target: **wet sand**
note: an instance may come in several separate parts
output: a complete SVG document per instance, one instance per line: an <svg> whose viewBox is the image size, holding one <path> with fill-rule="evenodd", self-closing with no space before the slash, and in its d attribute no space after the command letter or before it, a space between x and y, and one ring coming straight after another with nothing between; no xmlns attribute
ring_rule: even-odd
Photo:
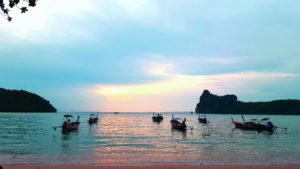
<svg viewBox="0 0 300 169"><path fill-rule="evenodd" d="M210 166L201 166L181 165L173 165L175 166L170 165L166 165L148 166L102 166L82 165L2 165L3 169L300 169L300 165L280 165L260 166L247 166L238 165Z"/></svg>

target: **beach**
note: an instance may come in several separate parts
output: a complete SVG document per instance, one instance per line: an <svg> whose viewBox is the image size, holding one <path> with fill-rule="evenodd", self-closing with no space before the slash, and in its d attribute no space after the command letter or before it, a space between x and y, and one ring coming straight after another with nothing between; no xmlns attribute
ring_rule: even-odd
<svg viewBox="0 0 300 169"><path fill-rule="evenodd" d="M245 166L241 165L233 165L213 166L200 166L182 165L178 165L174 166L170 165L144 166L102 166L82 165L3 165L3 169L300 169L300 165L277 165L265 166L249 165Z"/></svg>

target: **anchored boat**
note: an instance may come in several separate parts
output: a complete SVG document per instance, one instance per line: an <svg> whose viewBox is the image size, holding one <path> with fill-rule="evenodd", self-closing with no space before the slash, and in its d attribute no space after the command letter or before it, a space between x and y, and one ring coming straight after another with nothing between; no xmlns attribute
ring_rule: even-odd
<svg viewBox="0 0 300 169"><path fill-rule="evenodd" d="M152 119L154 122L158 122L158 123L162 121L163 120L163 116L160 114L159 113L155 114L153 113Z"/></svg>
<svg viewBox="0 0 300 169"><path fill-rule="evenodd" d="M207 119L205 115L200 115L199 113L199 117L198 120L200 123L207 124L208 120L207 122Z"/></svg>
<svg viewBox="0 0 300 169"><path fill-rule="evenodd" d="M77 116L77 120L75 122L73 116L68 114L67 114L65 115L64 116L65 120L64 121L62 124L62 131L64 131L64 132L77 130L80 124L79 120L80 116Z"/></svg>
<svg viewBox="0 0 300 169"><path fill-rule="evenodd" d="M172 118L170 122L172 126L172 129L174 129L182 131L186 131L188 126L186 124L186 119L185 117L182 121L182 119L178 117L173 118L175 117L172 115ZM188 127L192 130L194 128L190 127Z"/></svg>
<svg viewBox="0 0 300 169"><path fill-rule="evenodd" d="M90 124L97 123L99 119L98 117L98 113L96 117L95 114L90 114L90 116L88 122Z"/></svg>
<svg viewBox="0 0 300 169"><path fill-rule="evenodd" d="M256 119L252 119L249 121L245 121L243 116L242 115L243 121L244 122L238 122L232 119L232 123L236 126L234 127L239 129L246 130L254 130L259 132L264 131L273 132L277 127L278 126L274 126L272 122L271 123L270 118L264 118L260 120Z"/></svg>

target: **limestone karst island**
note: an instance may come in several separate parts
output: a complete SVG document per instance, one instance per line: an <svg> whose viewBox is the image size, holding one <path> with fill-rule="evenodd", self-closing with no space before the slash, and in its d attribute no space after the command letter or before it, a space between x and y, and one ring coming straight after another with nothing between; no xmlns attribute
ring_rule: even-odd
<svg viewBox="0 0 300 169"><path fill-rule="evenodd" d="M219 96L212 94L207 90L204 90L196 107L195 111L196 113L219 114L254 114L277 115L300 115L300 100L294 100L290 99L286 100L277 100L266 102L244 102L238 100L237 96L233 95L229 95Z"/></svg>
<svg viewBox="0 0 300 169"><path fill-rule="evenodd" d="M57 112L56 108L51 105L49 101L36 94L27 91L21 90L9 90L1 88L0 89L0 112Z"/></svg>

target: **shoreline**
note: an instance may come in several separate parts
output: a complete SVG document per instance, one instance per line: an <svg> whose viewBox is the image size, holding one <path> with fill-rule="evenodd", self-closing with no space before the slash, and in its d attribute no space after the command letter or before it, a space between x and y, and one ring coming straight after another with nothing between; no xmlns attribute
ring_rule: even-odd
<svg viewBox="0 0 300 169"><path fill-rule="evenodd" d="M143 166L106 166L86 165L54 165L31 165L27 164L23 165L19 164L10 164L6 165L2 165L3 169L300 169L300 164L275 165L219 165L215 166L205 165L201 166L187 165L163 165Z"/></svg>

